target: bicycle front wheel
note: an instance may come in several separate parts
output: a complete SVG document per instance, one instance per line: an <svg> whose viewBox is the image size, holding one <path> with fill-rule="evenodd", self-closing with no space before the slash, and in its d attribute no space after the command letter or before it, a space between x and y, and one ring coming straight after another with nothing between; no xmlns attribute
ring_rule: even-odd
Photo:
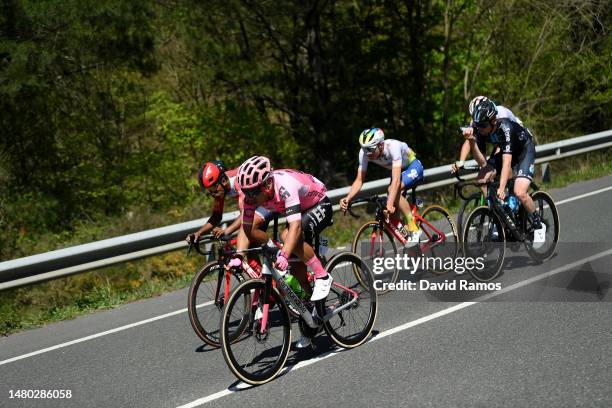
<svg viewBox="0 0 612 408"><path fill-rule="evenodd" d="M219 323L223 307L231 292L243 281L243 277L226 271L223 265L215 261L204 266L193 278L188 293L188 316L193 329L200 339L211 346L216 348L220 347L219 336ZM239 337L246 326L246 320L238 326L234 337ZM250 302L247 298L242 301L243 308L248 308Z"/></svg>
<svg viewBox="0 0 612 408"><path fill-rule="evenodd" d="M317 311L320 317L335 311L338 312L323 324L325 331L336 344L345 348L357 347L369 338L377 315L377 293L374 289L375 285L373 276L367 264L360 259L355 253L344 252L334 256L328 263L326 267L327 272L331 274L334 280L329 294L326 299L317 303ZM358 270L358 275L353 271Z"/></svg>
<svg viewBox="0 0 612 408"><path fill-rule="evenodd" d="M269 299L264 299L266 282L260 279L252 279L244 282L232 293L223 311L223 315L221 319L221 344L224 358L230 369L236 377L245 382L254 385L263 384L273 379L283 368L290 350L291 334L291 322L289 312L285 303L277 289L271 288ZM233 335L235 328L246 317L249 323L245 332L239 339L234 340ZM250 309L246 314L244 310L240 305L240 300L248 296L253 299Z"/></svg>
<svg viewBox="0 0 612 408"><path fill-rule="evenodd" d="M505 254L505 231L501 220L497 214L496 214L486 206L482 206L477 208L467 217L464 231L463 244L465 256L480 261L475 264L473 268L469 268L468 271L477 281L486 282L495 279L501 272Z"/></svg>
<svg viewBox="0 0 612 408"><path fill-rule="evenodd" d="M394 267L390 268L381 268L386 257L394 258L397 253L397 246L393 236L386 227L381 228L378 221L369 221L362 225L357 231L353 239L352 246L352 252L358 255L368 266L372 270L376 273L376 279L385 284L380 286L381 289L377 290L379 294L386 294L389 290L387 283L392 283L396 281L400 270ZM354 268L355 277L360 278L360 273L357 267Z"/></svg>
<svg viewBox="0 0 612 408"><path fill-rule="evenodd" d="M431 205L424 210L421 216L423 220L418 220L418 226L422 231L419 247L422 253L429 257L438 258L442 260L449 258L454 259L457 257L459 248L458 243L459 240L455 224L448 210L438 205ZM442 268L442 262L433 262L433 266L427 269L434 274L443 274L449 271Z"/></svg>
<svg viewBox="0 0 612 408"><path fill-rule="evenodd" d="M475 192L468 196L467 200L463 201L457 216L457 230L461 239L461 235L463 231L464 219L476 208L480 205L482 205L482 192Z"/></svg>

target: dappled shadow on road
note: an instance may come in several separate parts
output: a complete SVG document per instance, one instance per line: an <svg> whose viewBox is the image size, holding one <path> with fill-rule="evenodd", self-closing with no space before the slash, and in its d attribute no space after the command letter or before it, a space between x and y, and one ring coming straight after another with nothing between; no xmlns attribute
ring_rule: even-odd
<svg viewBox="0 0 612 408"><path fill-rule="evenodd" d="M219 348L215 348L205 343L195 349L195 352L198 353L204 353L212 351L219 350Z"/></svg>
<svg viewBox="0 0 612 408"><path fill-rule="evenodd" d="M294 370L301 362L305 362L317 358L324 358L332 354L350 351L352 349L346 349L338 347L325 333L321 333L313 339L314 347L307 347L296 351L292 346L292 351L287 360L284 369L277 375L273 381L284 376ZM239 380L237 380L228 387L229 390L235 392L239 392L258 387L258 386L246 384ZM370 339L375 338L380 332L377 330L373 330Z"/></svg>

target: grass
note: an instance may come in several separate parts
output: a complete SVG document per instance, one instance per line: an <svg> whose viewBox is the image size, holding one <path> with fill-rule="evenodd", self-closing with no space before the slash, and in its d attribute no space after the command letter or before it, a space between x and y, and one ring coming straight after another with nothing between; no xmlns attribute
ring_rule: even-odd
<svg viewBox="0 0 612 408"><path fill-rule="evenodd" d="M110 267L32 286L3 291L0 298L0 335L7 335L53 322L69 319L98 310L112 308L135 300L152 297L188 286L196 270L204 264L205 260L193 254L188 258L183 250ZM74 235L65 237L59 236L48 237L52 243L41 244L33 248L42 251L67 246L115 235L121 235L152 227L185 220L185 216L199 217L203 213L194 208L186 211L157 214L140 214L125 220L116 219L99 225L86 225ZM551 162L552 183L540 185L545 190L562 187L568 184L612 174L612 148L603 151L590 153L573 158ZM373 215L366 213L366 207L358 207L355 212L363 216L357 219L336 212L334 225L325 230L324 235L330 238L330 247L337 247L350 242L354 231ZM434 203L447 207L455 214L462 201L453 195L453 186L427 191L420 195L424 200L426 205ZM539 176L535 181L542 181Z"/></svg>

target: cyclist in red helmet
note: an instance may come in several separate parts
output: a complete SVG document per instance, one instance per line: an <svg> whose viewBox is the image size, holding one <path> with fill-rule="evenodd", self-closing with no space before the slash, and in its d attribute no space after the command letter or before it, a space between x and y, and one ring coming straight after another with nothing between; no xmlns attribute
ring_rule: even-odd
<svg viewBox="0 0 612 408"><path fill-rule="evenodd" d="M199 184L202 190L208 192L214 199L212 213L205 225L196 232L187 236L186 241L193 242L190 240L197 240L198 237L211 231L217 237L224 235L230 235L239 229L241 222L240 216L230 225L224 229L219 227L222 219L226 195L232 198L238 199L239 193L236 177L238 169L227 170L222 161L214 160L204 164L199 170L198 179ZM254 220L255 228L265 228L273 214L262 210Z"/></svg>

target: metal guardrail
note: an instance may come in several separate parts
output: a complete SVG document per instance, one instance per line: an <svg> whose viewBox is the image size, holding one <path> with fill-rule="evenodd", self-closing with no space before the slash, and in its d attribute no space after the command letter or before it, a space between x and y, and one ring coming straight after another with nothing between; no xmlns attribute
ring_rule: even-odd
<svg viewBox="0 0 612 408"><path fill-rule="evenodd" d="M185 236L201 227L208 220L204 218L187 222L67 248L8 261L0 262L0 290L41 282L111 265L180 249L186 247ZM542 163L595 150L612 147L612 129L610 130L542 145L536 147L536 163ZM450 174L451 164L424 170L426 183L419 186L416 190L421 191L455 183L455 178ZM386 191L390 178L378 180L364 183L361 191L363 195L382 193ZM329 199L335 204L348 193L350 186L328 191ZM222 223L229 223L239 215L238 211L223 214Z"/></svg>

